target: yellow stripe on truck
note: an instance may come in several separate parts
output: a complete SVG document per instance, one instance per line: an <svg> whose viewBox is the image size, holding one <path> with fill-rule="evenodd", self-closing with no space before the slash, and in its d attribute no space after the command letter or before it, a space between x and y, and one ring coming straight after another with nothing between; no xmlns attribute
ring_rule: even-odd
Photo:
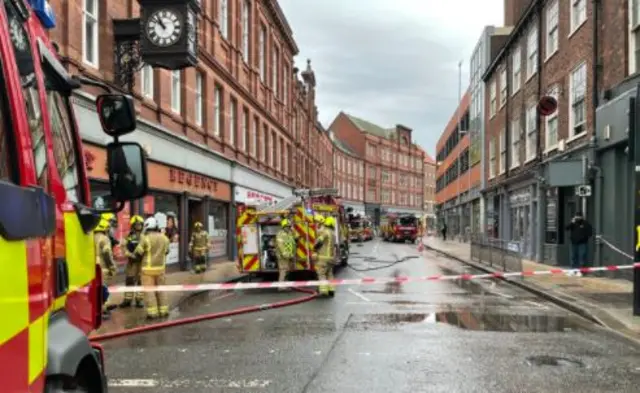
<svg viewBox="0 0 640 393"><path fill-rule="evenodd" d="M29 324L29 288L26 255L26 243L23 241L9 242L0 237L0 275L10 278L3 281L0 287L0 314L2 321L0 324L0 346L20 332L26 329Z"/></svg>
<svg viewBox="0 0 640 393"><path fill-rule="evenodd" d="M47 362L46 330L48 327L49 312L46 312L33 322L29 327L29 385L41 374L45 367Z"/></svg>
<svg viewBox="0 0 640 393"><path fill-rule="evenodd" d="M93 231L85 234L82 229L78 218L75 212L64 212L65 230L65 237L66 257L69 274L69 293L74 292L83 287L88 286L95 276L95 267L96 261L94 239ZM54 311L64 307L65 296L56 299L54 303Z"/></svg>

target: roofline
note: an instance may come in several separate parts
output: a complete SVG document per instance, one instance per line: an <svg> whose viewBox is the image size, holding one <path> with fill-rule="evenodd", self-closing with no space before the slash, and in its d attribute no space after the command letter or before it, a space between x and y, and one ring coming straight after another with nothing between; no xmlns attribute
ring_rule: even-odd
<svg viewBox="0 0 640 393"><path fill-rule="evenodd" d="M527 25L530 19L535 13L536 8L546 1L544 0L533 0L525 12L513 28L506 43L486 70L482 77L483 82L487 82L503 59L511 47L520 36L524 30L523 27Z"/></svg>
<svg viewBox="0 0 640 393"><path fill-rule="evenodd" d="M272 12L274 17L274 21L283 34L285 40L292 51L293 56L299 55L299 49L293 37L293 32L283 11L279 4L277 0L268 0L265 1L267 8Z"/></svg>

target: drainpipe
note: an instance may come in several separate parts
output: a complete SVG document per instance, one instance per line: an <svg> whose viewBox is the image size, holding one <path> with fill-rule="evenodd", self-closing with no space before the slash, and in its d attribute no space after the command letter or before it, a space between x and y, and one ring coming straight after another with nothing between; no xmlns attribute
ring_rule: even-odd
<svg viewBox="0 0 640 393"><path fill-rule="evenodd" d="M537 194L538 206L537 212L538 232L536 248L537 260L544 260L544 249L546 230L546 188L543 182L544 176L544 165L542 164L543 154L543 143L540 132L542 124L541 116L536 116L536 127L538 134L538 139L536 144L537 174L538 172L537 186L538 190ZM543 2L539 2L537 6L538 19L538 48L543 48L543 33L541 27L543 24ZM541 97L543 89L542 76L544 63L542 57L539 52L537 66L538 70L537 77L537 97Z"/></svg>
<svg viewBox="0 0 640 393"><path fill-rule="evenodd" d="M594 225L594 231L596 235L594 238L594 259L597 266L602 266L602 245L596 236L601 235L602 220L603 182L602 170L598 161L596 129L596 114L599 103L600 77L600 73L599 38L598 29L600 25L600 19L602 3L601 0L592 0L593 8L592 45L592 75L593 80L592 93L592 109L593 135L590 142L588 156L589 154L590 167L596 170L594 205L594 216L592 221ZM585 184L587 184L589 178L588 171L585 174Z"/></svg>

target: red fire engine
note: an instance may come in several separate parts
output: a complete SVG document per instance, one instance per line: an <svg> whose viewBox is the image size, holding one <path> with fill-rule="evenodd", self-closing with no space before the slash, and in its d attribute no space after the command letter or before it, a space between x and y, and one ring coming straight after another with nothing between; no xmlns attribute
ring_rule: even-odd
<svg viewBox="0 0 640 393"><path fill-rule="evenodd" d="M101 325L102 284L101 269L96 264L93 230L103 212L91 208L88 178L80 135L70 100L71 93L87 81L71 77L62 66L44 28L53 26L51 12L45 0L30 0L34 8L24 0L4 0L0 6L0 164L0 267L3 281L0 285L0 372L1 390L6 393L41 392L57 393L70 391L105 392L107 387L101 350L89 342L87 334ZM105 132L117 141L107 146L109 180L113 205L144 196L147 191L146 165L143 151L137 143L118 143L117 137L134 130L136 126L134 105L131 97L105 93L97 98L96 105Z"/></svg>

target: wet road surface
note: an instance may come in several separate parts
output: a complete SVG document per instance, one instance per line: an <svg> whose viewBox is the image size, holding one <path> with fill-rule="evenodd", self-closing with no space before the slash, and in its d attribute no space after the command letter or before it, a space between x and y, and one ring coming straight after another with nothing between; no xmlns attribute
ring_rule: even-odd
<svg viewBox="0 0 640 393"><path fill-rule="evenodd" d="M335 299L319 299L291 307L232 317L118 339L105 343L111 393L176 392L447 392L638 392L640 384L640 351L601 328L523 290L499 281L481 281L409 283L400 287L377 285L339 288ZM415 246L376 241L352 246L351 268L342 269L337 276L348 278L471 272L459 263L433 253L392 266L387 261L418 254ZM231 293L209 293L192 298L172 313L172 319L304 296L296 292L286 293L260 290ZM365 261L366 256L375 256L378 261Z"/></svg>

